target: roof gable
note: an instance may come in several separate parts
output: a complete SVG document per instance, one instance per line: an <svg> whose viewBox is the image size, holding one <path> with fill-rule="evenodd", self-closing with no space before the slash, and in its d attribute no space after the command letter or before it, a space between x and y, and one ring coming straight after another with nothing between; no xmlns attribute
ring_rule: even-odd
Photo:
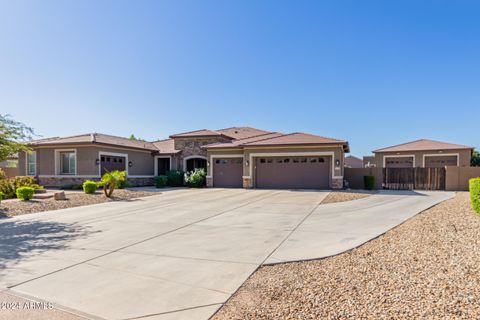
<svg viewBox="0 0 480 320"><path fill-rule="evenodd" d="M471 147L464 145L455 144L433 140L427 139L421 139L419 140L413 141L384 148L373 151L374 153L383 152L393 152L412 151L435 150L443 150L466 149L473 149Z"/></svg>

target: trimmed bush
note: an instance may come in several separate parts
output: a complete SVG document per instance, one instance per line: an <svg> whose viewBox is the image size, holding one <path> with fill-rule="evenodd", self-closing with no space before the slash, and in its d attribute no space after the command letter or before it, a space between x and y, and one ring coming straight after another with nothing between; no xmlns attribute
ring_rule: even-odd
<svg viewBox="0 0 480 320"><path fill-rule="evenodd" d="M469 180L469 187L470 195L472 206L475 211L480 214L480 177L478 178L474 178Z"/></svg>
<svg viewBox="0 0 480 320"><path fill-rule="evenodd" d="M375 176L364 176L364 185L366 190L373 190L375 187Z"/></svg>
<svg viewBox="0 0 480 320"><path fill-rule="evenodd" d="M91 194L96 192L97 188L97 183L94 181L86 180L83 184L83 191L87 194Z"/></svg>
<svg viewBox="0 0 480 320"><path fill-rule="evenodd" d="M198 168L193 171L189 172L185 175L185 181L188 186L196 188L203 187L206 185L206 173L204 169L198 169Z"/></svg>
<svg viewBox="0 0 480 320"><path fill-rule="evenodd" d="M28 200L32 199L35 191L35 189L31 187L19 187L16 191L16 197L22 200Z"/></svg>
<svg viewBox="0 0 480 320"><path fill-rule="evenodd" d="M166 172L167 180L167 185L171 187L179 187L184 185L184 172L175 170L171 170Z"/></svg>
<svg viewBox="0 0 480 320"><path fill-rule="evenodd" d="M19 176L15 177L8 178L0 179L0 190L4 195L4 199L16 198L16 190L21 187L31 187L35 189L43 189L43 187L38 185L33 177L25 176Z"/></svg>
<svg viewBox="0 0 480 320"><path fill-rule="evenodd" d="M167 184L168 177L165 175L162 175L154 177L154 183L156 188L164 188Z"/></svg>

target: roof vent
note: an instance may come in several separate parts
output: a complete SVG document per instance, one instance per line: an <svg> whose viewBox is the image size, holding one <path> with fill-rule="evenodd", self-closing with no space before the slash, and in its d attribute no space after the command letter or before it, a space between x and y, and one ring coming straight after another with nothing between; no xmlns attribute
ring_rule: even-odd
<svg viewBox="0 0 480 320"><path fill-rule="evenodd" d="M91 133L90 135L90 139L93 144L95 141L95 133Z"/></svg>

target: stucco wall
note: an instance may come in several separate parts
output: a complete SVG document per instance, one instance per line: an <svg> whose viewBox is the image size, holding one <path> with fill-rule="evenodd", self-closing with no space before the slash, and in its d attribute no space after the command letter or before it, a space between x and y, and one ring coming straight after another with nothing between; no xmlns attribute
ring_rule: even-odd
<svg viewBox="0 0 480 320"><path fill-rule="evenodd" d="M460 167L466 167L470 166L471 154L471 150L446 150L442 152L438 151L406 152L384 152L376 153L374 162L377 167L383 167L383 157L386 156L411 155L415 155L414 167L423 167L423 159L424 155L429 155L433 154L437 155L448 154L459 154L459 161Z"/></svg>
<svg viewBox="0 0 480 320"><path fill-rule="evenodd" d="M469 179L474 178L480 177L480 167L458 167L446 166L446 191L469 191Z"/></svg>
<svg viewBox="0 0 480 320"><path fill-rule="evenodd" d="M345 168L345 173L344 178L348 183L348 187L352 189L365 189L364 180L364 176L371 175L375 176L375 189L382 189L383 175L383 169L378 167L372 168Z"/></svg>
<svg viewBox="0 0 480 320"><path fill-rule="evenodd" d="M59 146L50 148L36 148L37 156L37 175L42 176L47 176L58 175L58 172L55 172L55 149L70 150L76 149L77 165L77 176L99 176L99 165L96 164L96 161L99 157L99 152L104 152L127 155L128 161L132 161L132 167L128 167L128 176L153 176L154 172L154 163L152 154L147 152L98 146ZM25 155L19 158L19 166L25 169Z"/></svg>

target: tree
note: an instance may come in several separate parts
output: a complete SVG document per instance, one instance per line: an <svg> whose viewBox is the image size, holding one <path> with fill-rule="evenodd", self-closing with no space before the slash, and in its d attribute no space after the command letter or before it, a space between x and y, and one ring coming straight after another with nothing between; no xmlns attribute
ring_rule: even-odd
<svg viewBox="0 0 480 320"><path fill-rule="evenodd" d="M474 150L472 154L471 162L471 166L480 167L480 152L475 150Z"/></svg>
<svg viewBox="0 0 480 320"><path fill-rule="evenodd" d="M27 126L20 122L13 120L10 115L0 115L0 161L6 160L8 157L13 155L21 151L30 151L30 148L27 147L24 142L28 140L31 140L33 135L35 135L33 129Z"/></svg>
<svg viewBox="0 0 480 320"><path fill-rule="evenodd" d="M131 140L138 140L135 136L134 134L131 134L129 138Z"/></svg>
<svg viewBox="0 0 480 320"><path fill-rule="evenodd" d="M115 171L108 172L103 175L101 180L99 184L103 187L103 190L106 197L110 198L112 195L114 190L123 182L125 182L126 178L126 171L122 171L114 170Z"/></svg>

